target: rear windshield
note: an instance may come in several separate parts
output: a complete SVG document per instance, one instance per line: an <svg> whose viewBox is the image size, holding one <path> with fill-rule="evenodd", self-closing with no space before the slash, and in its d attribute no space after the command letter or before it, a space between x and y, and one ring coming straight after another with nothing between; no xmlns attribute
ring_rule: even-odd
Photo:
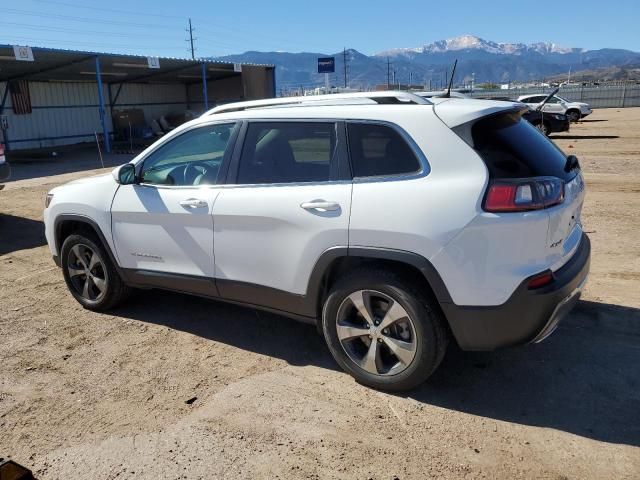
<svg viewBox="0 0 640 480"><path fill-rule="evenodd" d="M538 176L554 176L569 182L576 175L576 171L565 172L566 156L553 142L549 140L527 121L521 118L520 113L512 112L488 117L477 122L472 128L472 135L475 149L485 162L491 178L524 178Z"/></svg>

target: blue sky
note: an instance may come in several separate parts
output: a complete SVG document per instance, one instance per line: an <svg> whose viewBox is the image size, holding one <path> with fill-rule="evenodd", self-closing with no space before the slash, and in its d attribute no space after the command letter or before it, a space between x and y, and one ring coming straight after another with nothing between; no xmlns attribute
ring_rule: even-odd
<svg viewBox="0 0 640 480"><path fill-rule="evenodd" d="M476 1L434 2L406 0L393 6L392 2L329 0L317 2L292 1L208 0L185 1L151 0L113 0L101 2L76 0L0 0L0 43L177 57L189 57L186 28L188 17L192 17L196 38L197 56L215 56L254 50L310 51L334 54L345 46L369 54L392 47L412 47L464 34L470 34L498 42L524 42L549 41L565 46L593 49L608 47L640 51L640 0L582 1L566 0L544 4L524 1L480 2Z"/></svg>

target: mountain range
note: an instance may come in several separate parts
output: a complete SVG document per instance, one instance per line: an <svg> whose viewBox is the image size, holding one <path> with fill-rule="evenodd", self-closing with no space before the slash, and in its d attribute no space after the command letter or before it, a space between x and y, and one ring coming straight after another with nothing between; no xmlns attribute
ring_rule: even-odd
<svg viewBox="0 0 640 480"><path fill-rule="evenodd" d="M324 75L317 73L317 57L335 56L336 60L336 72L330 79L332 85L343 86L344 56L347 61L348 86L357 88L387 83L388 71L391 83L420 84L436 89L445 84L454 61L459 60L454 81L455 85L468 84L475 78L475 83L492 82L498 83L538 81L570 72L607 70L614 67L637 66L640 62L640 53L628 50L607 48L594 50L562 47L553 43L501 43L490 41L471 35L465 35L411 48L392 48L369 56L352 49L332 54L324 52L305 52L297 53L248 51L241 54L219 57L215 60L249 63L272 64L276 66L276 81L278 88L287 89L303 87L308 88L324 85Z"/></svg>

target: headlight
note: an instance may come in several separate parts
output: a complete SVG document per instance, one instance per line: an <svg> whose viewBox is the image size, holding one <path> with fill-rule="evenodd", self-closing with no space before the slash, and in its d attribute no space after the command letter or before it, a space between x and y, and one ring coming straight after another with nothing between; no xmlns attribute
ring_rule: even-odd
<svg viewBox="0 0 640 480"><path fill-rule="evenodd" d="M565 115L561 114L554 114L553 117L558 120L566 120L567 117Z"/></svg>
<svg viewBox="0 0 640 480"><path fill-rule="evenodd" d="M46 195L44 204L45 208L48 208L53 198L53 194L49 193L47 194Z"/></svg>

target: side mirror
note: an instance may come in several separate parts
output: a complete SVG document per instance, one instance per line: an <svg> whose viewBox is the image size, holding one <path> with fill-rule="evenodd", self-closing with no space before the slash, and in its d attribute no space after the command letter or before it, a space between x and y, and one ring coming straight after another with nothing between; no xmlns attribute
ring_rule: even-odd
<svg viewBox="0 0 640 480"><path fill-rule="evenodd" d="M112 174L116 182L122 185L134 184L136 181L135 168L135 164L127 163L113 170Z"/></svg>

